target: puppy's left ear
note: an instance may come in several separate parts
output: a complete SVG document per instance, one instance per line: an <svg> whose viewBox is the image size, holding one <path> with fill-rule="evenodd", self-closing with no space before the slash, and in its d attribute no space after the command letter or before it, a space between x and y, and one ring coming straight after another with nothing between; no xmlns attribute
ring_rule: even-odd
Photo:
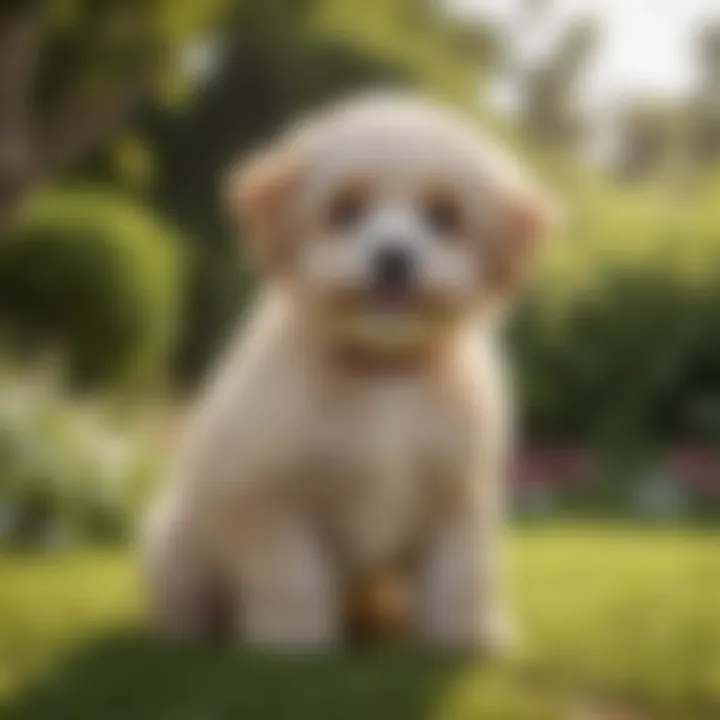
<svg viewBox="0 0 720 720"><path fill-rule="evenodd" d="M239 225L252 253L264 270L279 270L286 262L291 250L292 238L294 234L293 222L294 212L293 203L294 191L299 173L299 163L296 154L290 149L282 147L261 151L236 167L230 173L226 189L226 200L232 219Z"/></svg>
<svg viewBox="0 0 720 720"><path fill-rule="evenodd" d="M524 187L503 192L499 201L499 212L497 232L493 245L492 280L494 286L501 291L511 291L517 289L522 283L544 239L557 230L562 218L560 203L550 194L535 187Z"/></svg>

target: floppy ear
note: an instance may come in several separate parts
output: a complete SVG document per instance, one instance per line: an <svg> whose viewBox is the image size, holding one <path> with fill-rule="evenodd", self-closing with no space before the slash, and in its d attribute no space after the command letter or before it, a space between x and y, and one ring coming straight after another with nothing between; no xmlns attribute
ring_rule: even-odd
<svg viewBox="0 0 720 720"><path fill-rule="evenodd" d="M551 196L535 188L524 188L503 193L499 203L499 213L493 245L491 268L493 286L502 291L511 291L517 289L522 283L542 241L559 224L561 213L559 203Z"/></svg>
<svg viewBox="0 0 720 720"><path fill-rule="evenodd" d="M254 256L264 269L277 270L286 264L292 249L292 238L294 229L292 200L299 170L296 154L284 148L262 151L230 171L226 194L231 216L240 225Z"/></svg>

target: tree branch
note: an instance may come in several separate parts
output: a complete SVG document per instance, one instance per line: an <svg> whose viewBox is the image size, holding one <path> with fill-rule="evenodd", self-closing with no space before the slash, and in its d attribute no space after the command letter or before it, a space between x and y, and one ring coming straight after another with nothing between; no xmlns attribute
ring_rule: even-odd
<svg viewBox="0 0 720 720"><path fill-rule="evenodd" d="M27 190L33 172L34 158L31 137L33 88L41 36L40 23L37 15L27 11L19 11L6 15L0 27L0 235L6 230Z"/></svg>
<svg viewBox="0 0 720 720"><path fill-rule="evenodd" d="M130 79L109 89L97 90L81 87L70 89L62 99L46 123L38 140L39 164L38 173L41 181L64 170L71 162L84 155L119 127L143 101L149 88L145 76Z"/></svg>

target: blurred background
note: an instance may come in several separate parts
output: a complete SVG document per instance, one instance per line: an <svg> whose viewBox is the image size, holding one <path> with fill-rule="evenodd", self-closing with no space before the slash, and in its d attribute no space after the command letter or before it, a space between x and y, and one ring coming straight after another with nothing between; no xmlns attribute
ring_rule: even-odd
<svg viewBox="0 0 720 720"><path fill-rule="evenodd" d="M293 0L62 0L4 2L0 25L0 504L0 541L42 543L121 531L167 450L195 391L255 285L221 203L221 183L232 162L309 107L352 90L387 82L414 86L461 108L515 150L567 202L569 226L548 250L510 330L522 405L523 445L516 472L518 511L536 516L561 512L712 516L720 506L720 257L720 13L713 2L583 2L579 0L457 0L453 2Z"/></svg>
<svg viewBox="0 0 720 720"><path fill-rule="evenodd" d="M569 215L565 233L549 246L509 328L524 436L513 479L515 516L541 523L683 523L711 534L720 513L720 13L716 0L159 0L2 0L0 14L0 543L11 557L27 549L46 552L128 540L142 502L159 476L198 386L256 285L220 203L222 178L231 162L308 108L349 91L388 82L415 87L462 109L519 154L565 201ZM720 704L717 673L712 697Z"/></svg>

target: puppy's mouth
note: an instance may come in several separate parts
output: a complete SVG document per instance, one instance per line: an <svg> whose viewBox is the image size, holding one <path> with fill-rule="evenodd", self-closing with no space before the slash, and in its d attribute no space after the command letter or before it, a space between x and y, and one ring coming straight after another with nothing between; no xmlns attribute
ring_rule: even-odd
<svg viewBox="0 0 720 720"><path fill-rule="evenodd" d="M443 323L444 314L432 303L432 297L417 288L403 286L385 287L369 286L355 292L345 293L336 298L332 320L334 330L338 336L353 345L358 345L385 353L395 353L426 346Z"/></svg>
<svg viewBox="0 0 720 720"><path fill-rule="evenodd" d="M416 315L424 311L426 300L421 292L416 288L401 286L384 286L372 284L368 284L361 287L347 288L334 292L334 308L342 314L386 316L390 317L399 316Z"/></svg>
<svg viewBox="0 0 720 720"><path fill-rule="evenodd" d="M455 311L453 305L443 296L413 285L403 286L381 286L369 284L363 287L351 289L347 288L333 294L332 306L335 313L342 317L365 317L389 324L395 324L406 321L430 323L442 322Z"/></svg>
<svg viewBox="0 0 720 720"><path fill-rule="evenodd" d="M364 308L380 314L415 314L421 310L422 300L420 294L412 288L403 286L376 286L368 289L364 294L361 302Z"/></svg>

